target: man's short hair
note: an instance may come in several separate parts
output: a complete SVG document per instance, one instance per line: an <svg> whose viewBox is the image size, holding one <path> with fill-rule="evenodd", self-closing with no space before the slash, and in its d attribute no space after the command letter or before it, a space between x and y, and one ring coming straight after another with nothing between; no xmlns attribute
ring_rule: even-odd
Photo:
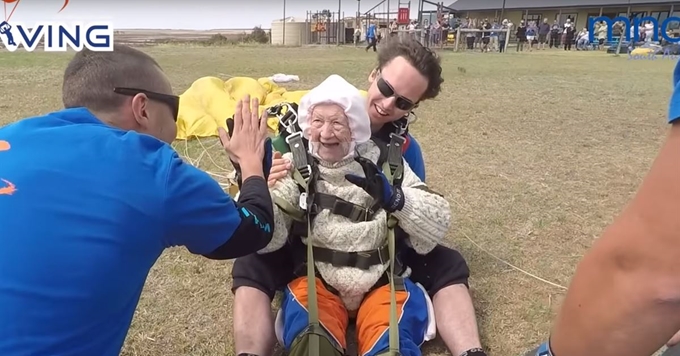
<svg viewBox="0 0 680 356"><path fill-rule="evenodd" d="M420 101L435 98L441 92L441 86L444 81L442 74L441 60L436 53L411 37L404 37L394 36L387 40L386 44L379 50L378 57L378 69L384 68L389 62L398 57L403 57L421 73L428 81L428 86L425 92L420 99Z"/></svg>
<svg viewBox="0 0 680 356"><path fill-rule="evenodd" d="M127 97L114 93L114 87L126 87L156 91L164 90L164 80L160 66L152 57L140 51L124 45L114 45L114 52L97 52L86 49L75 54L65 70L62 89L62 100L65 108L85 107L92 111L101 112L111 112L120 107Z"/></svg>

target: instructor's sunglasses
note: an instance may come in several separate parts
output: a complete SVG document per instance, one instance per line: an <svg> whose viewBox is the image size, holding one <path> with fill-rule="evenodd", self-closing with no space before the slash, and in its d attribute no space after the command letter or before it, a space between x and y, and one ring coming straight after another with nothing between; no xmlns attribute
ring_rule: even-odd
<svg viewBox="0 0 680 356"><path fill-rule="evenodd" d="M130 96L134 96L138 94L144 94L152 100L158 101L163 103L168 106L173 114L173 118L176 123L178 119L180 96L159 93L142 89L120 87L116 87L112 90L116 93L123 95Z"/></svg>
<svg viewBox="0 0 680 356"><path fill-rule="evenodd" d="M399 110L408 111L412 109L417 105L411 101L411 100L397 94L392 86L380 76L379 76L377 80L377 87L379 91L383 96L387 98L391 97L395 97L396 99L395 105Z"/></svg>

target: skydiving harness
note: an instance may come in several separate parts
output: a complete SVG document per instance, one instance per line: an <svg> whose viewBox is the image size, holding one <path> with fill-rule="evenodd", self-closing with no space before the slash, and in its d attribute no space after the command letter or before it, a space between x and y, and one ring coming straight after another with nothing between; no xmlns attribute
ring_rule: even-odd
<svg viewBox="0 0 680 356"><path fill-rule="evenodd" d="M316 159L308 153L308 142L303 136L297 121L297 105L285 103L269 109L269 113L279 118L279 137L274 142L274 147L281 152L287 152L282 145L283 141L292 154L295 165L292 170L293 178L300 188L300 197L298 206L294 206L283 199L274 196L274 203L285 213L293 219L293 226L289 235L289 243L294 243L293 239L306 239L306 256L305 260L308 290L308 302L309 324L301 336L306 334L309 338L308 356L320 356L320 337L332 339L320 324L317 298L315 261L325 262L337 267L352 267L367 270L374 265L382 265L389 260L389 270L386 274L390 290L389 350L380 355L391 356L399 356L399 335L396 296L396 291L405 289L403 280L398 274L402 266L397 264L395 230L399 221L391 214L387 213L387 240L384 246L375 250L356 252L346 252L313 246L312 237L312 220L323 210L328 210L334 214L343 216L354 222L371 221L381 208L380 201L376 198L370 207L362 207L335 196L316 192L316 182L320 179ZM380 138L374 140L380 149L380 156L378 163L390 184L401 184L404 171L402 154L403 148L407 142L408 118L402 118L393 124L392 132L383 136L390 137L387 147ZM300 341L298 337L292 344Z"/></svg>

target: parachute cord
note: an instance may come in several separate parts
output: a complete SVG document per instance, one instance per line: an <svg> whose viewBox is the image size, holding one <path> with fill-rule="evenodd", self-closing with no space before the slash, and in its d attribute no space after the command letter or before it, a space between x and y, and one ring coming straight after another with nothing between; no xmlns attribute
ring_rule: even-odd
<svg viewBox="0 0 680 356"><path fill-rule="evenodd" d="M9 15L10 16L6 16L6 22L10 22L9 21L13 14L19 4L21 0L17 0ZM5 3L5 16L6 14L6 7L7 3Z"/></svg>

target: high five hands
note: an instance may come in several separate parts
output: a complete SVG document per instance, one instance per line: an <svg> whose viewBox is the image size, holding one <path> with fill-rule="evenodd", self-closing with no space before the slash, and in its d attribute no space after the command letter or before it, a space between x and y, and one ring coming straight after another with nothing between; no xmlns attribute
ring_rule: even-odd
<svg viewBox="0 0 680 356"><path fill-rule="evenodd" d="M260 176L267 180L272 162L272 146L268 131L267 120L268 116L265 110L261 116L259 112L259 100L255 98L251 100L248 95L237 103L233 118L226 119L228 131L220 127L218 131L219 137L223 147L228 154L235 167L241 171L241 180L245 181L249 176Z"/></svg>

